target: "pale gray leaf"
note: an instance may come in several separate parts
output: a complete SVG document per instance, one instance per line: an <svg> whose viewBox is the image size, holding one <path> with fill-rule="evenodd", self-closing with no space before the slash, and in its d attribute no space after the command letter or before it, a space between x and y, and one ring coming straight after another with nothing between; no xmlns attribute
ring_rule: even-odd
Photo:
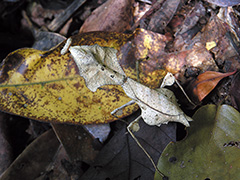
<svg viewBox="0 0 240 180"><path fill-rule="evenodd" d="M71 46L69 49L79 69L80 74L85 80L86 85L90 90L94 92L100 87L104 85L121 85L123 84L125 80L125 76L124 72L120 66L117 59L117 54L116 56L117 51L113 48L108 48L100 47L98 44L91 46Z"/></svg>

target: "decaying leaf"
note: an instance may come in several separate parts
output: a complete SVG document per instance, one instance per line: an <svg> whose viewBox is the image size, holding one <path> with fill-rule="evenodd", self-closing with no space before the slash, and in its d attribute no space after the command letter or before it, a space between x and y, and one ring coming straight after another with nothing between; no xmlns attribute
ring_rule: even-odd
<svg viewBox="0 0 240 180"><path fill-rule="evenodd" d="M230 90L230 94L232 98L231 97L233 104L233 105L236 109L240 110L240 72L238 71L235 75L234 80L233 78L232 85Z"/></svg>
<svg viewBox="0 0 240 180"><path fill-rule="evenodd" d="M41 121L81 124L104 123L115 120L110 113L115 109L131 100L129 97L127 97L121 87L113 86L104 87L93 93L85 86L84 79L79 76L79 71L69 52L63 55L60 53L65 43L64 42L48 51L41 51L28 48L20 49L9 54L1 64L0 73L0 88L1 92L0 101L0 109L2 111ZM118 50L132 35L117 33L109 33L99 32L97 33L88 33L77 35L72 38L72 45L92 45L97 43L102 46L113 47ZM134 105L132 111L130 106L125 108L120 116L125 116L136 110L138 106Z"/></svg>
<svg viewBox="0 0 240 180"><path fill-rule="evenodd" d="M133 21L133 10L132 6L134 1L132 0L117 0L119 1L112 0L108 0L103 4L92 12L92 14L86 19L79 32L80 33L84 32L97 31L121 32L123 32L126 30L130 29L132 21Z"/></svg>
<svg viewBox="0 0 240 180"><path fill-rule="evenodd" d="M181 26L175 33L175 36L174 45L176 49L182 49L182 50L187 47L184 46L187 46L194 43L192 41L196 35L196 34L200 32L203 26L203 24L198 22L200 21L200 19L206 18L205 13L206 15L206 10L201 1L197 2L196 0L196 2L192 8L188 10L190 11L188 12L184 12L186 13L186 17Z"/></svg>
<svg viewBox="0 0 240 180"><path fill-rule="evenodd" d="M108 178L116 180L135 179L140 176L142 180L153 179L155 170L152 166L148 158L140 148L131 137L129 133L126 134L126 125L120 122L116 122L118 129L110 140L101 150L95 160L80 179L83 180L104 180ZM172 123L167 125L162 125L161 127L153 126L148 126L144 121L140 120L139 124L141 128L141 131L136 132L135 135L146 149L154 160L156 163L161 153L166 145L171 141L175 141L176 137L175 133L176 131L176 124ZM138 116L139 115L135 114L128 118L129 120Z"/></svg>
<svg viewBox="0 0 240 180"><path fill-rule="evenodd" d="M60 143L54 133L53 130L49 130L43 134L32 142L14 161L8 168L1 176L1 180L5 180L16 179L23 180L27 178L25 177L30 177L33 179L37 179L41 173L46 172L48 168L48 166L52 165L53 160L55 156L58 151L60 144Z"/></svg>
<svg viewBox="0 0 240 180"><path fill-rule="evenodd" d="M198 97L199 101L202 101L215 87L222 78L223 80L223 78L234 74L237 71L227 73L223 73L212 71L206 71L198 76L196 81L191 85L193 90L194 94Z"/></svg>
<svg viewBox="0 0 240 180"><path fill-rule="evenodd" d="M138 104L142 111L142 116L145 122L150 125L159 125L163 124L173 121L182 123L187 126L189 126L188 121L191 121L191 118L185 115L179 107L176 101L174 94L169 90L162 88L157 90L151 89L127 77L116 60L115 50L111 48L106 48L95 45L93 46L71 46L69 49L75 61L79 68L80 75L84 77L87 86L91 91L95 91L99 88L104 85L112 84L117 85L121 85L123 89L127 95L129 97ZM108 63L105 63L105 58L109 58Z"/></svg>
<svg viewBox="0 0 240 180"><path fill-rule="evenodd" d="M65 150L68 156L72 162L75 162L80 160L86 163L91 164L94 160L97 154L98 154L98 150L95 150L93 144L94 139L88 131L85 130L83 126L78 126L66 124L60 124L52 123L52 126L55 133Z"/></svg>
<svg viewBox="0 0 240 180"><path fill-rule="evenodd" d="M240 4L240 0L205 0L208 2L218 6L223 7L234 6Z"/></svg>
<svg viewBox="0 0 240 180"><path fill-rule="evenodd" d="M167 0L169 1L165 1L160 9L153 14L155 15L152 16L150 21L148 25L148 29L153 31L156 32L164 33L164 31L169 22L172 18L176 11L179 6L180 2L180 0Z"/></svg>
<svg viewBox="0 0 240 180"><path fill-rule="evenodd" d="M227 8L220 8L219 13L216 15L211 17L206 25L203 30L203 32L201 38L201 42L204 43L206 48L212 48L208 50L215 55L214 56L215 61L218 65L224 72L228 72L233 71L238 68L239 68L239 63L237 59L239 58L239 49L234 42L240 41L239 40L230 34L233 34L232 28L229 21L228 21L230 18L228 14L232 12L226 11L223 10ZM212 69L211 69L207 69L207 71L217 71ZM237 29L238 25L234 27ZM228 7L227 10L229 9Z"/></svg>
<svg viewBox="0 0 240 180"><path fill-rule="evenodd" d="M20 49L9 54L5 59L1 65L0 72L0 87L1 91L0 102L0 108L2 111L22 116L41 121L82 124L103 123L109 122L115 120L110 113L115 109L125 104L131 100L124 92L120 86L116 86L110 85L99 88L94 94L85 86L84 79L79 76L79 70L68 50L68 46L64 47L65 41L57 46L48 51L40 51L32 49ZM114 48L117 53L117 60L128 78L135 80L139 78L139 82L153 89L155 89L159 87L163 77L169 72L173 73L177 77L183 77L185 71L187 67L194 67L199 68L201 72L210 69L215 69L214 62L209 52L203 46L195 47L185 51L170 53L165 52L167 40L166 36L142 29L137 29L134 33L129 34L106 32L91 32L73 36L71 46L93 45L96 44L103 47L109 47ZM135 104L125 107L120 117L124 117L130 114L136 110L138 106ZM112 79L108 78L109 82Z"/></svg>
<svg viewBox="0 0 240 180"><path fill-rule="evenodd" d="M193 116L194 121L188 131L188 136L183 140L175 143L171 143L166 147L161 156L158 163L158 167L170 180L197 179L228 179L226 180L237 179L240 177L240 166L239 159L240 153L238 145L240 134L239 127L240 129L240 123L239 119L240 115L238 111L232 107L227 105L223 105L218 107L214 105L207 105L200 108ZM155 180L162 180L162 178L155 172Z"/></svg>

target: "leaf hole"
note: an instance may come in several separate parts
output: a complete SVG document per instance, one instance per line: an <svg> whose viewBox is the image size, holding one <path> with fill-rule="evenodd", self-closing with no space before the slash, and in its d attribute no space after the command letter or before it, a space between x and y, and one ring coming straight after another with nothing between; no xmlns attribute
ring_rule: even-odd
<svg viewBox="0 0 240 180"><path fill-rule="evenodd" d="M224 142L223 147L232 147L233 146L238 147L240 144L240 142L235 141L231 141L227 143L225 143Z"/></svg>
<svg viewBox="0 0 240 180"><path fill-rule="evenodd" d="M104 71L105 70L104 67L101 67L101 70Z"/></svg>
<svg viewBox="0 0 240 180"><path fill-rule="evenodd" d="M177 160L177 158L173 156L174 157L170 157L169 160L170 163L175 163Z"/></svg>
<svg viewBox="0 0 240 180"><path fill-rule="evenodd" d="M210 178L205 178L205 180L210 180Z"/></svg>

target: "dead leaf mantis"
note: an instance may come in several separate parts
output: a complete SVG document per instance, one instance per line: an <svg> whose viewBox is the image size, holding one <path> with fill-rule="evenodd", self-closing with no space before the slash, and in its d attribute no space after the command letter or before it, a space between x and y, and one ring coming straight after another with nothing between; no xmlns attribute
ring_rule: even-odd
<svg viewBox="0 0 240 180"><path fill-rule="evenodd" d="M84 78L86 86L93 92L94 92L100 87L104 85L120 85L123 89L128 97L132 99L129 103L111 112L113 115L119 110L124 107L132 103L137 103L142 111L141 116L139 117L129 124L127 128L128 131L137 143L140 146L151 161L155 169L164 177L164 176L157 168L155 164L150 156L145 150L135 137L131 131L133 126L139 121L140 117L142 117L145 122L150 125L155 125L159 126L173 121L182 123L186 126L190 126L189 125L188 121L192 121L192 119L183 113L183 112L179 107L176 99L173 92L163 87L166 85L172 85L175 81L174 76L170 73L164 78L162 86L158 90L151 89L146 86L137 82L132 79L127 77L120 65L117 58L117 50L113 48L106 47L102 47L96 44L92 46L71 46L71 38L69 38L61 51L61 55L65 53L69 50L74 60L78 67L80 75Z"/></svg>

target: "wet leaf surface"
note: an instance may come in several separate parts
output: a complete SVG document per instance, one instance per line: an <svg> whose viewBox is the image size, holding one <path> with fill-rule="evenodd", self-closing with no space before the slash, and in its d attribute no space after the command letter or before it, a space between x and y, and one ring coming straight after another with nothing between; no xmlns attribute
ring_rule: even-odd
<svg viewBox="0 0 240 180"><path fill-rule="evenodd" d="M240 113L230 106L224 105L217 107L214 105L207 105L200 108L193 116L194 121L191 123L191 127L189 128L187 137L182 141L175 143L170 143L166 148L159 159L158 166L163 173L171 179L189 179L193 178L204 179L234 179L238 178L240 174L239 170L240 166L239 162L237 158L240 154L239 148L234 146L226 146L230 141L238 142L240 135L238 130L240 125L239 119ZM162 178L156 173L155 176L155 180Z"/></svg>

